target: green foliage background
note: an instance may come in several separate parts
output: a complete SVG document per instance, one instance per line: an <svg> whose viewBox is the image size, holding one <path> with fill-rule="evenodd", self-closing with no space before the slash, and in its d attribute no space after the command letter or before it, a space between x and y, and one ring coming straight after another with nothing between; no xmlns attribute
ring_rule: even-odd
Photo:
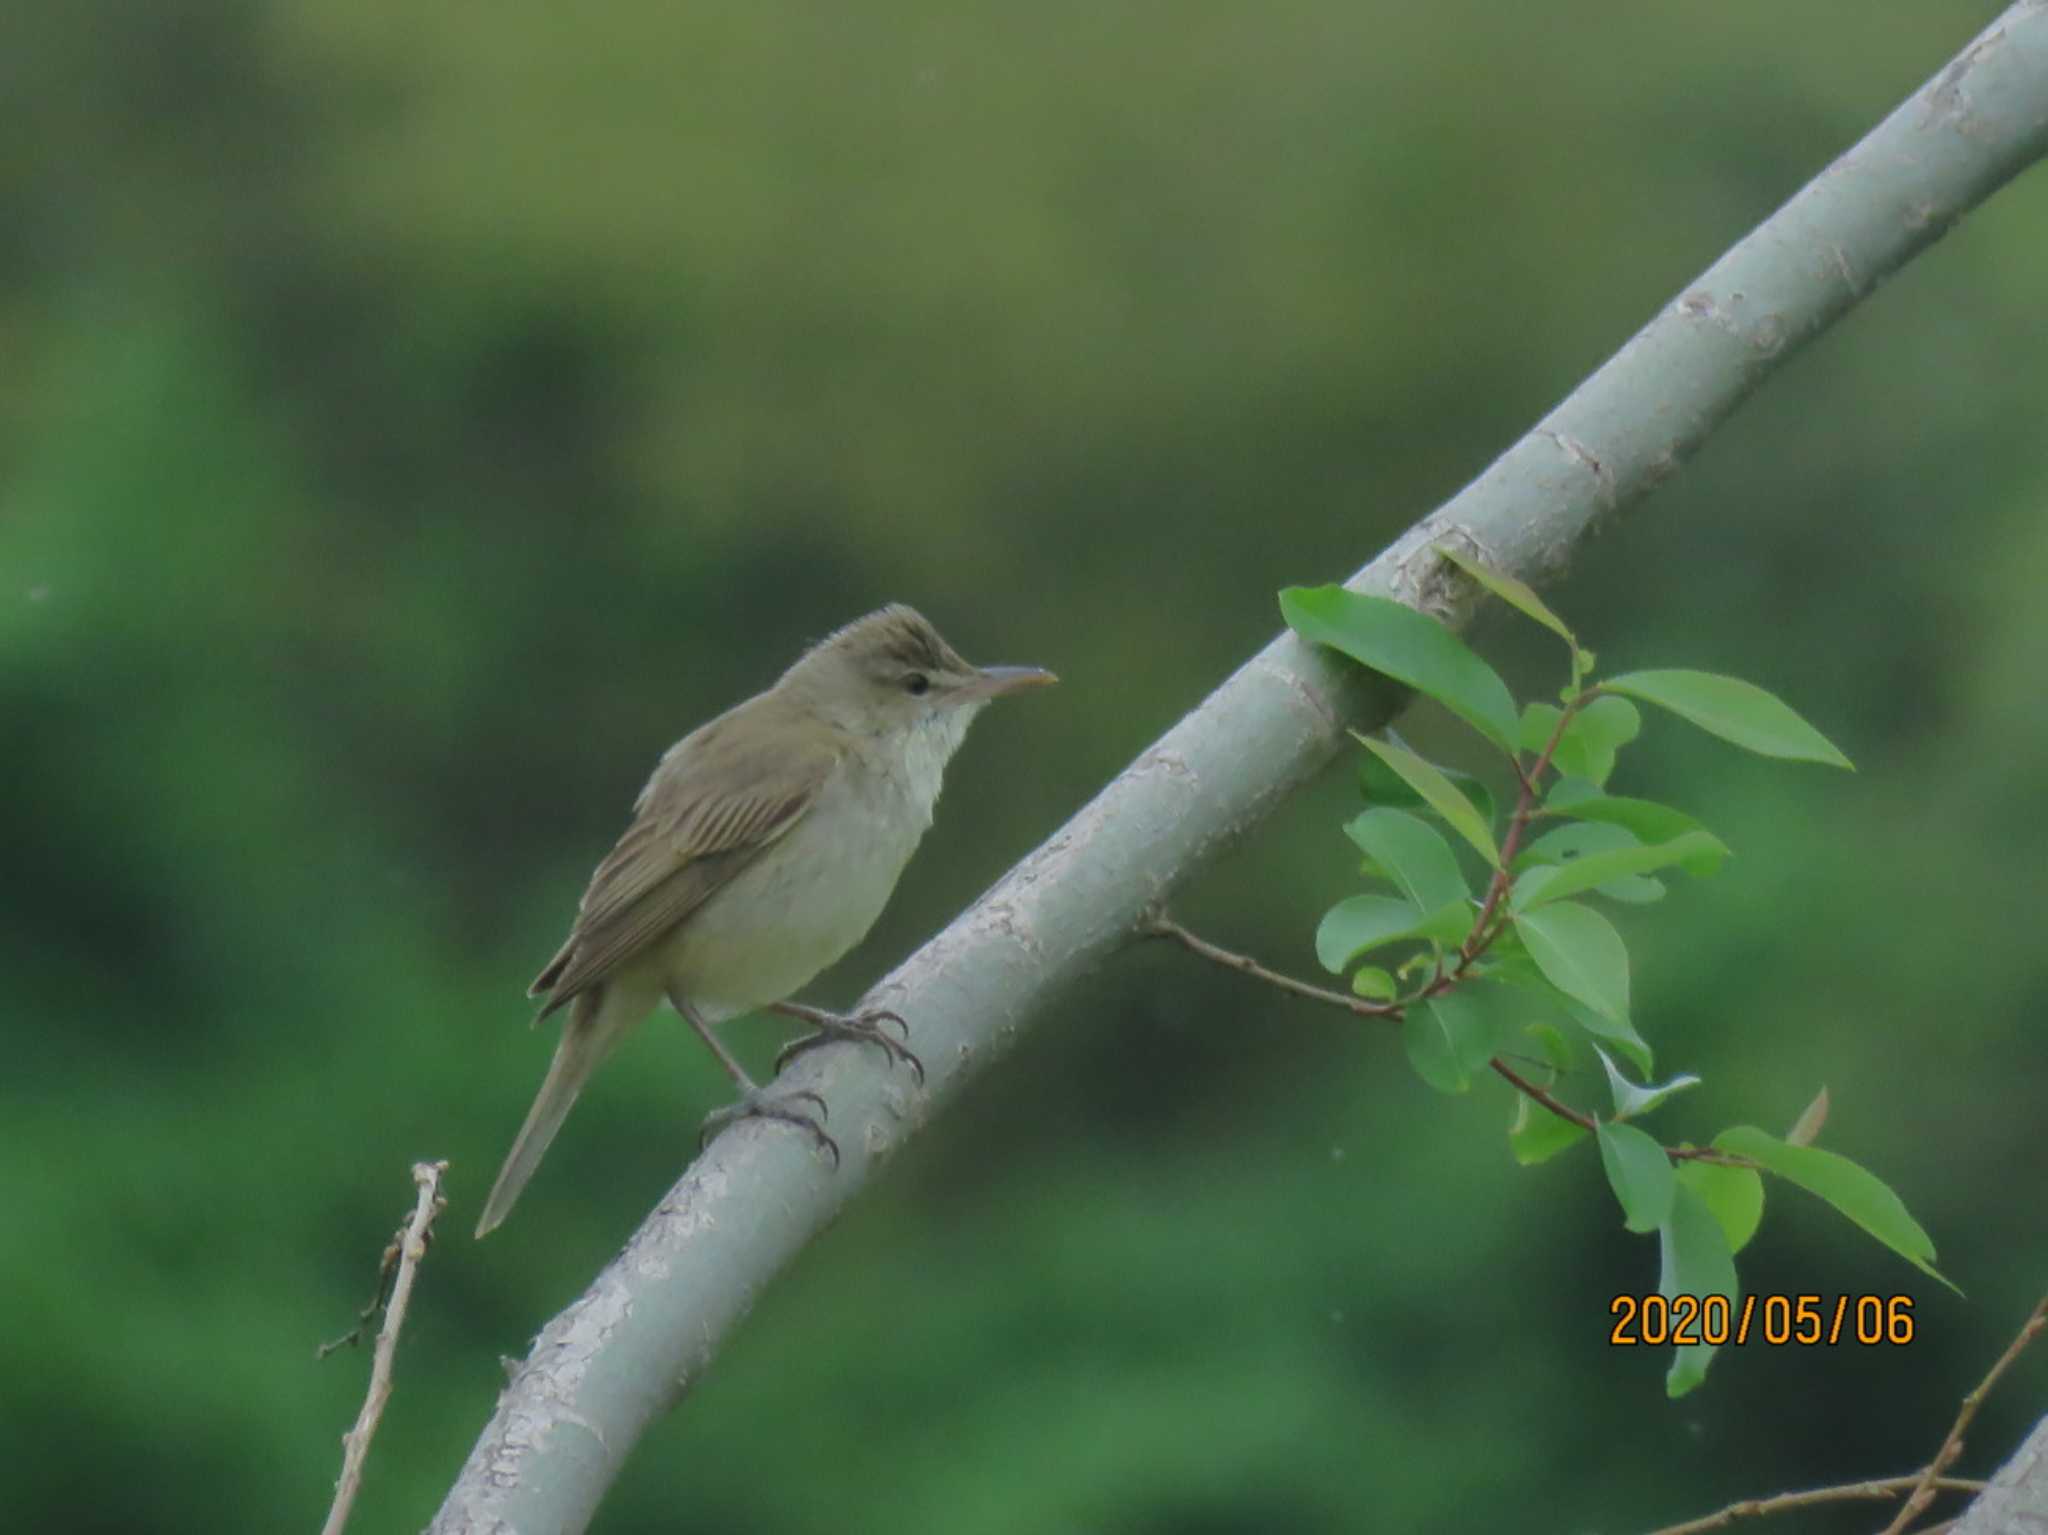
<svg viewBox="0 0 2048 1535"><path fill-rule="evenodd" d="M574 1294L680 1169L720 1080L683 1030L652 1026L594 1086L511 1225L482 1246L462 1235L545 1065L522 996L658 750L852 614L912 600L973 657L1050 664L1067 682L978 726L929 842L875 936L815 993L842 1003L1037 841L1277 626L1276 588L1340 577L1483 465L1693 275L1957 51L1995 7L1774 6L966 3L419 6L388 0L80 0L0 17L0 768L5 1292L0 1481L22 1529L308 1529L323 1510L367 1361L311 1358L362 1301L418 1156L447 1156L455 1205L424 1278L357 1527L423 1524L535 1326ZM1528 1173L1508 1163L1503 1093L1442 1100L1411 1078L1397 1043L1157 951L1130 954L1065 999L764 1301L700 1391L643 1446L598 1521L601 1531L1632 1529L1750 1494L1916 1466L2048 1275L2042 1204L2043 786L2048 377L2041 320L2048 195L2037 172L1975 217L1792 368L1551 595L1609 666L1698 665L1771 686L1857 758L1857 778L1756 762L1659 721L1615 784L1690 807L1737 849L1724 876L1622 919L1659 1064L1708 1079L1658 1118L1676 1136L1747 1118L1780 1131L1825 1081L1833 1144L1890 1179L1934 1235L1962 1301L1782 1188L1744 1270L1760 1291L1916 1294L1922 1338L1908 1349L1732 1351L1693 1399L1662 1401L1663 1354L1607 1348L1607 1297L1655 1284L1655 1253L1625 1234L1590 1149ZM1314 920L1350 883L1350 771L1333 774L1183 902L1209 935L1308 974ZM1971 1463L1990 1466L2048 1396L2036 1358L1977 1422ZM1553 686L1548 638L1500 617L1474 641L1524 687ZM1455 756L1455 731L1420 717L1417 743Z"/></svg>

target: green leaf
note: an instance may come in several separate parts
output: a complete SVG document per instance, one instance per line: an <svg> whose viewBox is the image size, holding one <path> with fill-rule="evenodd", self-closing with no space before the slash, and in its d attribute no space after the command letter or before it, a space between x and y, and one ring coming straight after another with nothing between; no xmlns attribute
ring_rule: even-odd
<svg viewBox="0 0 2048 1535"><path fill-rule="evenodd" d="M1365 894L1347 898L1330 909L1320 922L1314 939L1319 962L1332 974L1341 974L1361 955L1384 944L1415 936L1424 915L1409 901L1393 897Z"/></svg>
<svg viewBox="0 0 2048 1535"><path fill-rule="evenodd" d="M1468 897L1460 896L1425 916L1417 929L1419 935L1447 948L1455 948L1461 945L1472 930L1477 914L1477 904Z"/></svg>
<svg viewBox="0 0 2048 1535"><path fill-rule="evenodd" d="M1621 1023L1628 1020L1629 982L1626 946L1612 925L1595 910L1574 902L1561 901L1538 910L1515 913L1511 923L1544 976L1564 994L1579 1001L1604 1017Z"/></svg>
<svg viewBox="0 0 2048 1535"><path fill-rule="evenodd" d="M1566 863L1587 853L1640 846L1637 838L1623 827L1592 822L1571 822L1533 840L1516 855L1510 867L1517 875L1537 866ZM1662 882L1639 876L1624 876L1593 886L1596 893L1630 904L1646 904L1662 899L1665 892Z"/></svg>
<svg viewBox="0 0 2048 1535"><path fill-rule="evenodd" d="M1624 1214L1625 1229L1643 1234L1658 1229L1670 1216L1676 1183L1674 1171L1666 1154L1652 1137L1633 1127L1602 1121L1597 1123L1597 1135L1603 1166Z"/></svg>
<svg viewBox="0 0 2048 1535"><path fill-rule="evenodd" d="M1882 1180L1842 1155L1816 1147L1792 1145L1754 1127L1742 1126L1725 1131L1713 1141L1715 1148L1744 1157L1825 1200L1854 1223L1928 1275L1954 1287L1933 1265L1935 1250L1930 1238L1910 1215L1899 1198Z"/></svg>
<svg viewBox="0 0 2048 1535"><path fill-rule="evenodd" d="M1513 700L1502 679L1443 624L1392 599L1353 592L1339 585L1311 588L1289 587L1279 595L1285 619L1305 640L1329 646L1443 704L1504 750L1513 751L1516 717Z"/></svg>
<svg viewBox="0 0 2048 1535"><path fill-rule="evenodd" d="M1613 770L1618 750L1640 734L1640 714L1626 699L1597 696L1578 710L1559 736L1550 762L1560 773L1597 786L1604 783ZM1532 703L1525 708L1518 727L1518 743L1525 752L1540 753L1550 744L1564 711L1547 703Z"/></svg>
<svg viewBox="0 0 2048 1535"><path fill-rule="evenodd" d="M1360 760L1360 785L1363 796L1369 805L1411 809L1430 809L1428 802L1377 756L1369 754ZM1491 788L1483 779L1445 766L1439 770L1478 811L1484 823L1490 828L1498 822L1498 804ZM1405 744L1395 732L1388 730L1384 737L1405 749Z"/></svg>
<svg viewBox="0 0 2048 1535"><path fill-rule="evenodd" d="M1604 785L1614 768L1619 749L1640 735L1641 723L1640 713L1624 699L1599 695L1577 713L1566 728L1552 760L1558 771Z"/></svg>
<svg viewBox="0 0 2048 1535"><path fill-rule="evenodd" d="M1732 1314L1740 1297L1733 1257L1722 1225L1695 1190L1680 1182L1675 1188L1669 1217L1660 1228L1660 1293L1668 1300L1681 1294L1703 1297L1715 1294L1726 1295ZM1700 1384L1717 1349L1701 1342L1679 1347L1666 1378L1667 1396L1674 1398L1684 1395Z"/></svg>
<svg viewBox="0 0 2048 1535"><path fill-rule="evenodd" d="M1499 1031L1497 1015L1469 988L1446 992L1408 1007L1402 1035L1410 1063L1423 1081L1445 1093L1462 1093L1469 1089L1472 1076L1483 1068L1496 1052Z"/></svg>
<svg viewBox="0 0 2048 1535"><path fill-rule="evenodd" d="M1626 1018L1609 1018L1560 991L1526 955L1502 954L1503 942L1498 940L1488 954L1482 973L1491 979L1513 986L1550 1013L1566 1018L1588 1034L1617 1048L1646 1076L1654 1069L1652 1049ZM1513 929L1508 929L1502 939L1513 938Z"/></svg>
<svg viewBox="0 0 2048 1535"><path fill-rule="evenodd" d="M1653 1070L1652 1048L1627 1019L1612 1019L1577 1001L1567 998L1563 1002L1568 1015L1593 1038L1607 1042L1629 1058L1639 1071L1647 1075Z"/></svg>
<svg viewBox="0 0 2048 1535"><path fill-rule="evenodd" d="M1391 1002L1398 994L1394 978L1385 970L1377 967L1363 966L1352 976L1351 987L1355 994L1368 1000Z"/></svg>
<svg viewBox="0 0 2048 1535"><path fill-rule="evenodd" d="M1671 842L1652 846L1640 845L1586 853L1567 862L1534 868L1516 880L1510 899L1510 910L1527 911L1596 887L1619 878L1726 856L1727 849L1704 830L1687 833Z"/></svg>
<svg viewBox="0 0 2048 1535"><path fill-rule="evenodd" d="M1631 1082L1620 1073L1607 1053L1596 1045L1595 1049L1606 1071L1614 1104L1614 1120L1621 1121L1636 1118L1648 1112L1673 1095L1699 1083L1701 1079L1697 1075L1686 1074L1676 1077L1665 1083L1646 1086Z"/></svg>
<svg viewBox="0 0 2048 1535"><path fill-rule="evenodd" d="M1740 679L1691 670L1656 670L1631 673L1601 682L1601 691L1627 695L1665 708L1714 735L1759 754L1784 759L1814 762L1853 770L1853 765L1829 740L1770 692Z"/></svg>
<svg viewBox="0 0 2048 1535"><path fill-rule="evenodd" d="M1340 974L1367 951L1405 941L1427 942L1433 945L1455 947L1469 934L1477 912L1469 898L1459 899L1432 913L1421 914L1407 901L1393 897L1369 894L1350 897L1329 910L1319 925L1315 941L1319 961L1334 974Z"/></svg>
<svg viewBox="0 0 2048 1535"><path fill-rule="evenodd" d="M1500 857L1488 825L1473 805L1434 764L1400 746L1353 732L1355 737L1420 795L1447 823L1481 853L1492 867L1500 867Z"/></svg>
<svg viewBox="0 0 2048 1535"><path fill-rule="evenodd" d="M1571 822L1545 833L1526 844L1511 863L1513 873L1520 874L1533 867L1566 863L1590 853L1643 845L1634 834L1623 827L1589 822Z"/></svg>
<svg viewBox="0 0 2048 1535"><path fill-rule="evenodd" d="M1378 807L1361 814L1346 825L1345 832L1422 911L1432 911L1469 897L1469 888L1449 843L1430 824L1399 810Z"/></svg>
<svg viewBox="0 0 2048 1535"><path fill-rule="evenodd" d="M1643 876L1625 876L1595 887L1595 893L1625 904L1646 905L1663 899L1667 888L1659 880Z"/></svg>
<svg viewBox="0 0 2048 1535"><path fill-rule="evenodd" d="M1530 753L1539 753L1548 745L1562 715L1562 710L1556 706L1540 702L1532 702L1525 706L1518 723L1517 744L1520 750Z"/></svg>
<svg viewBox="0 0 2048 1535"><path fill-rule="evenodd" d="M1516 855L1510 867L1518 875L1540 865L1569 863L1588 854L1644 845L1637 835L1624 825L1590 819L1571 821L1533 840ZM1675 826L1669 838L1653 839L1653 843L1677 843L1682 853L1677 866L1686 872L1702 876L1716 872L1729 853L1724 844L1696 824ZM1592 886L1603 895L1634 903L1646 903L1663 897L1662 882L1626 875ZM1616 804L1640 805L1653 811L1663 809L1641 801L1612 801ZM1678 822L1689 822L1690 818L1671 812ZM1688 841L1695 834L1707 841Z"/></svg>
<svg viewBox="0 0 2048 1535"><path fill-rule="evenodd" d="M1576 652L1578 648L1576 638L1559 617L1547 607L1529 586L1515 577L1489 568L1470 556L1448 545L1437 545L1436 552L1470 576L1482 586L1532 619L1556 633Z"/></svg>
<svg viewBox="0 0 2048 1535"><path fill-rule="evenodd" d="M1545 1063L1554 1073L1561 1074L1571 1070L1573 1058L1570 1042L1561 1030L1548 1023L1537 1022L1526 1025L1524 1031L1536 1045Z"/></svg>
<svg viewBox="0 0 2048 1535"><path fill-rule="evenodd" d="M1581 1126L1552 1113L1524 1095L1517 1093L1515 1111L1508 1133L1511 1154L1519 1165L1532 1166L1547 1161L1585 1138L1588 1132Z"/></svg>
<svg viewBox="0 0 2048 1535"><path fill-rule="evenodd" d="M1612 825L1627 830L1646 845L1673 841L1689 832L1706 830L1696 819L1679 810L1650 801L1604 795L1597 786L1584 779L1564 778L1553 786L1545 802L1546 810L1580 821ZM1685 868L1686 873L1701 877L1717 872L1719 857Z"/></svg>
<svg viewBox="0 0 2048 1535"><path fill-rule="evenodd" d="M1679 1186L1690 1190L1704 1202L1720 1224L1731 1253L1738 1253L1748 1244L1760 1224L1764 1203L1764 1186L1760 1176L1754 1168L1729 1166L1699 1161L1686 1161L1676 1169Z"/></svg>
<svg viewBox="0 0 2048 1535"><path fill-rule="evenodd" d="M1548 982L1543 980L1520 937L1511 927L1496 928L1493 940L1479 964L1515 970L1534 979L1534 983L1548 988Z"/></svg>

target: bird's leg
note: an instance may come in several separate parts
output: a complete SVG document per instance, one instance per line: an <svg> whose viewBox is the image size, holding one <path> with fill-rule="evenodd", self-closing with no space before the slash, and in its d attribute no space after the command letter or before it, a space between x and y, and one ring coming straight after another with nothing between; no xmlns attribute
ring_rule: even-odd
<svg viewBox="0 0 2048 1535"><path fill-rule="evenodd" d="M671 996L672 1002L714 1053L741 1092L738 1101L707 1114L700 1130L700 1149L718 1132L743 1119L760 1118L778 1121L807 1131L819 1147L830 1152L836 1168L841 1159L838 1144L824 1129L822 1120L830 1113L824 1098L814 1091L802 1090L786 1094L769 1094L759 1087L711 1028L688 1004ZM817 1105L815 1116L800 1104L803 1099Z"/></svg>
<svg viewBox="0 0 2048 1535"><path fill-rule="evenodd" d="M926 1078L920 1058L908 1048L909 1027L901 1015L889 1009L875 1009L848 1016L790 1001L773 1004L768 1009L810 1024L817 1032L791 1042L779 1053L774 1066L778 1074L793 1059L811 1049L841 1039L873 1044L881 1048L890 1062L900 1060L912 1069L920 1085ZM882 1025L893 1022L902 1033L902 1039L895 1038Z"/></svg>

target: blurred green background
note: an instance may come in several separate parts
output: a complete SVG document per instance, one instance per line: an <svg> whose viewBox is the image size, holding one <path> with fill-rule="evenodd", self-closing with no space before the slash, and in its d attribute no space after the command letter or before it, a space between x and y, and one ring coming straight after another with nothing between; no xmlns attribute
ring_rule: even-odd
<svg viewBox="0 0 2048 1535"><path fill-rule="evenodd" d="M955 767L937 827L872 939L812 993L842 1004L1023 854L1276 628L1279 585L1339 578L1477 471L1695 274L1961 48L1996 6L1728 5L947 2L418 6L387 0L86 0L6 8L0 37L0 691L7 1351L0 1403L7 1501L22 1529L311 1529L324 1509L368 1359L312 1359L365 1298L418 1157L448 1157L454 1206L423 1278L356 1529L424 1524L533 1330L585 1283L679 1171L723 1080L672 1019L643 1031L586 1097L511 1224L482 1246L465 1234L547 1060L522 998L659 750L843 620L893 598L917 603L973 658L1052 665L1066 685L984 721ZM1126 955L1063 1001L767 1297L695 1395L642 1445L597 1522L604 1532L1630 1530L1758 1493L1915 1467L2047 1279L2040 896L2048 557L2048 183L2038 173L1997 198L1777 379L1656 500L1612 526L1553 597L1612 666L1700 665L1777 689L1849 750L1857 777L1759 762L1658 721L1616 782L1690 807L1738 850L1724 876L1622 917L1659 1065L1707 1078L1660 1117L1671 1139L1750 1120L1781 1131L1823 1082L1836 1103L1824 1139L1890 1178L1936 1239L1958 1300L1795 1191L1778 1190L1744 1272L1754 1290L1916 1294L1921 1336L1909 1349L1728 1351L1695 1397L1663 1400L1664 1353L1607 1347L1608 1296L1655 1285L1654 1244L1626 1236L1590 1152L1523 1172L1504 1153L1505 1093L1431 1094L1388 1039L1155 950ZM1187 894L1181 912L1210 936L1306 974L1314 919L1352 884L1349 763ZM1977 1421L1968 1465L1994 1465L2048 1399L2048 1359L2032 1358ZM1540 633L1496 615L1474 640L1524 688L1551 687L1559 661ZM757 1065L781 1035L737 1029Z"/></svg>

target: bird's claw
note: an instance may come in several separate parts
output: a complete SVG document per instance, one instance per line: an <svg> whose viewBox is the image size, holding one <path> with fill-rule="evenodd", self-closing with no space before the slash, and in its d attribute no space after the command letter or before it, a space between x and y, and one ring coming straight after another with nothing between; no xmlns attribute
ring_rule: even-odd
<svg viewBox="0 0 2048 1535"><path fill-rule="evenodd" d="M746 1092L736 1102L707 1114L700 1129L699 1146L700 1151L714 1136L732 1125L750 1118L774 1120L806 1131L820 1149L830 1153L836 1169L842 1158L837 1142L824 1129L823 1121L829 1117L829 1107L821 1094L808 1089L773 1095L755 1087ZM815 1116L796 1104L799 1099L816 1104L817 1112Z"/></svg>
<svg viewBox="0 0 2048 1535"><path fill-rule="evenodd" d="M901 1041L907 1044L910 1034L907 1022L900 1014L890 1009L874 1009L856 1016L856 1021L870 1023L878 1027L884 1023L894 1023L900 1032Z"/></svg>
<svg viewBox="0 0 2048 1535"><path fill-rule="evenodd" d="M790 1008L785 1010L813 1025L817 1032L790 1042L777 1056L774 1069L778 1075L790 1062L811 1049L841 1039L877 1045L892 1063L900 1061L912 1069L920 1086L927 1077L921 1061L908 1046L909 1028L901 1015L889 1009L874 1009L855 1015L841 1016L819 1010ZM885 1027L886 1023L894 1023L901 1032L901 1039L892 1036Z"/></svg>

